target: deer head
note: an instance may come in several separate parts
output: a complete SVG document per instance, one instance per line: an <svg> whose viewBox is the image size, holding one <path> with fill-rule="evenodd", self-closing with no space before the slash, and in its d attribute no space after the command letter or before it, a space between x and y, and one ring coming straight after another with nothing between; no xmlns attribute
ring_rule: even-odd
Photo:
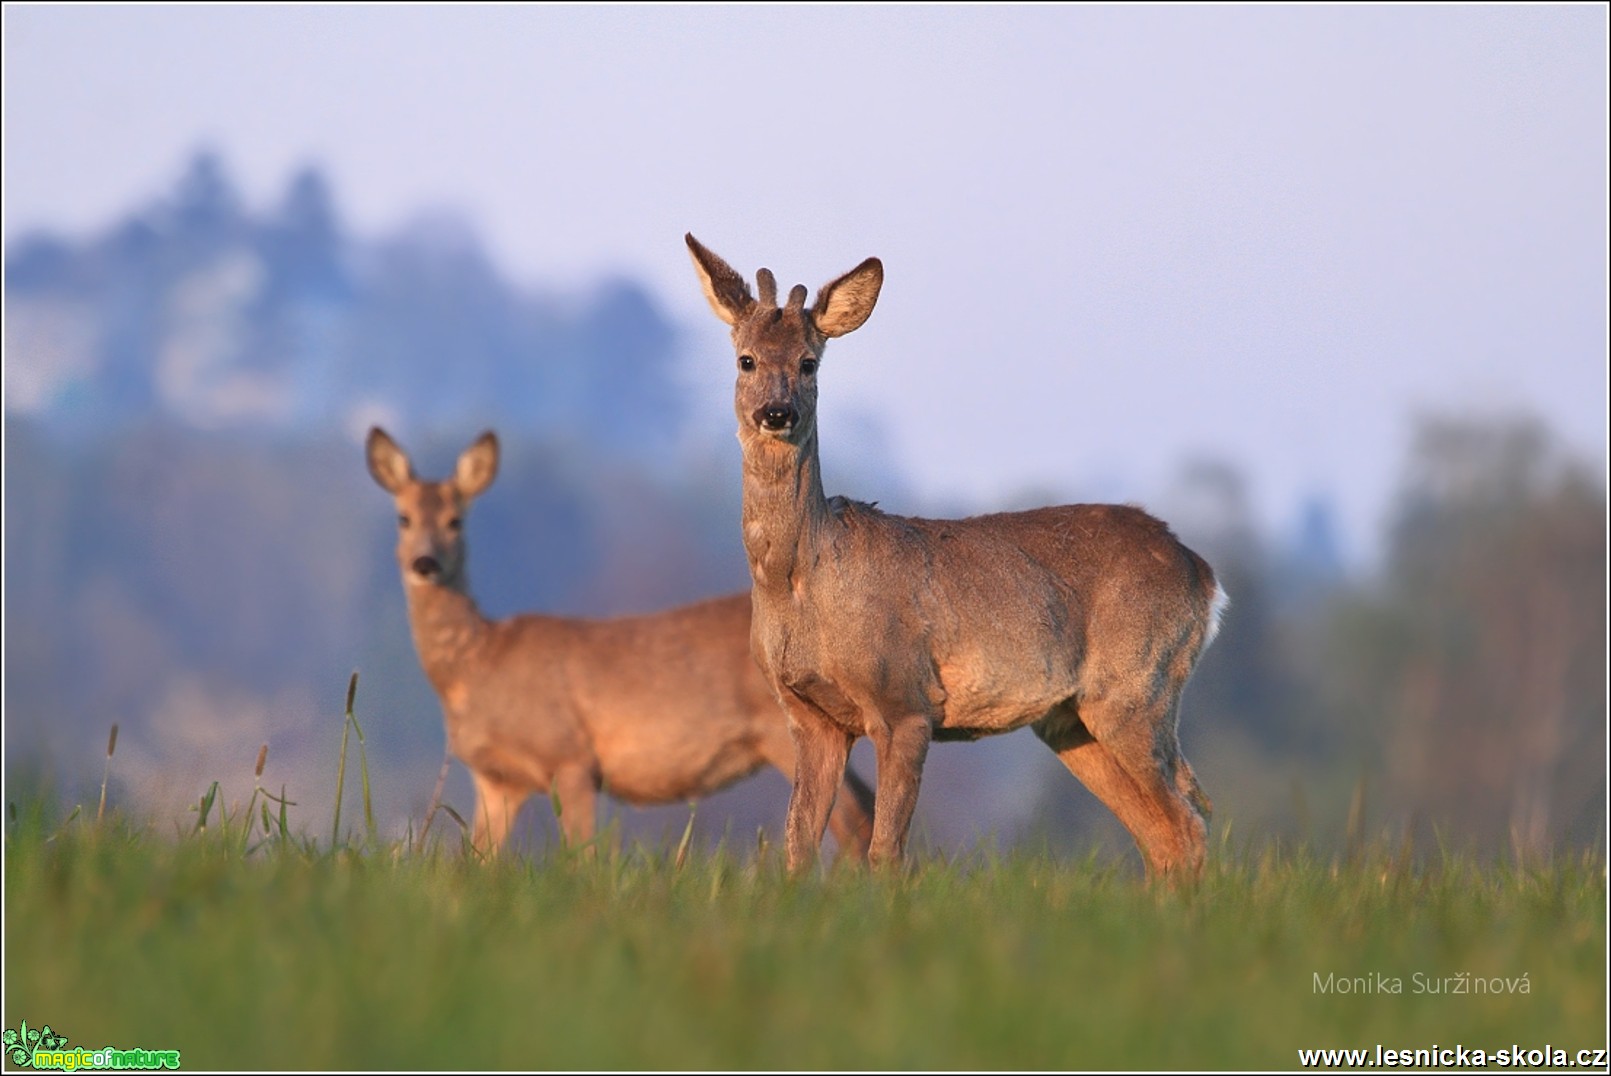
<svg viewBox="0 0 1611 1076"><path fill-rule="evenodd" d="M729 325L739 364L734 403L743 443L775 441L804 445L815 431L816 374L827 339L847 334L864 324L875 306L883 280L882 264L873 257L821 288L812 307L806 308L807 288L795 284L782 307L778 306L776 279L765 267L757 272L758 297L752 296L742 276L688 233L686 240L706 297L717 316Z"/></svg>
<svg viewBox="0 0 1611 1076"><path fill-rule="evenodd" d="M398 560L406 585L435 585L458 589L464 586L465 545L462 524L471 501L492 484L497 472L499 448L495 434L486 431L459 458L453 477L437 482L417 479L408 456L380 427L371 428L366 441L367 467L378 485L393 495L398 513Z"/></svg>

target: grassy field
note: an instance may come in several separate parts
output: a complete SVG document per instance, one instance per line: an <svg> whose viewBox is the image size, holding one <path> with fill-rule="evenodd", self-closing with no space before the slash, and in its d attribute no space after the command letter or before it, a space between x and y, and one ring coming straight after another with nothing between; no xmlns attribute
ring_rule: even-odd
<svg viewBox="0 0 1611 1076"><path fill-rule="evenodd" d="M785 879L773 856L689 855L679 868L675 847L480 865L445 843L416 853L394 845L323 850L308 839L267 839L224 825L179 840L83 817L53 831L29 812L9 825L5 853L5 1028L50 1026L74 1047L179 1049L185 1068L1012 1068L1296 1068L1300 1047L1605 1046L1606 868L1597 856L1525 870L1452 859L1414 866L1368 852L1344 867L1293 851L1218 848L1204 883L1187 893L1148 888L1125 862L1059 862L1033 855L916 864L899 876L838 869L818 878Z"/></svg>

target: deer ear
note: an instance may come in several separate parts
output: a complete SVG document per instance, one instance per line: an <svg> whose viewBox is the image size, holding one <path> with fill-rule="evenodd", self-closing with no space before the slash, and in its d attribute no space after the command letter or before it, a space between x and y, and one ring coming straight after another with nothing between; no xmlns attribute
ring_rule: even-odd
<svg viewBox="0 0 1611 1076"><path fill-rule="evenodd" d="M860 327L872 313L881 289L884 272L878 258L869 258L854 269L826 285L820 290L812 311L813 320L819 332L830 338L842 336Z"/></svg>
<svg viewBox="0 0 1611 1076"><path fill-rule="evenodd" d="M416 479L408 457L380 427L372 427L366 438L366 460L370 474L381 487L394 495L399 494L406 485Z"/></svg>
<svg viewBox="0 0 1611 1076"><path fill-rule="evenodd" d="M499 455L499 445L496 435L488 430L480 436L477 441L462 453L457 463L454 479L455 487L466 500L476 497L491 485L497 474Z"/></svg>
<svg viewBox="0 0 1611 1076"><path fill-rule="evenodd" d="M745 280L723 260L703 246L689 233L684 236L701 281L704 293L713 310L720 319L729 325L733 325L755 304Z"/></svg>

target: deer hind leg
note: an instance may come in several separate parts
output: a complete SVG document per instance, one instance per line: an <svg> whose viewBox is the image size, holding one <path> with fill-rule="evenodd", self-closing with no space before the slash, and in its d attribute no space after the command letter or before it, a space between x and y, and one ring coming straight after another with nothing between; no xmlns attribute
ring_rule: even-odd
<svg viewBox="0 0 1611 1076"><path fill-rule="evenodd" d="M877 808L868 855L870 863L879 866L896 863L903 854L918 797L922 770L934 728L925 715L911 715L868 731L874 743L877 765Z"/></svg>
<svg viewBox="0 0 1611 1076"><path fill-rule="evenodd" d="M785 846L787 869L792 872L801 870L816 860L840 783L844 780L852 738L848 732L806 701L784 691L783 702L794 744L793 785L785 825Z"/></svg>
<svg viewBox="0 0 1611 1076"><path fill-rule="evenodd" d="M475 818L472 833L472 845L479 853L489 858L496 856L504 844L519 809L529 794L526 790L488 773L472 771L476 794Z"/></svg>
<svg viewBox="0 0 1611 1076"><path fill-rule="evenodd" d="M1205 863L1210 804L1180 751L1176 730L1176 700L1171 700L1150 707L1133 707L1117 720L1106 724L1098 720L1096 736L1166 820L1163 839L1159 843L1168 850L1154 857L1153 868L1157 875L1200 877Z"/></svg>
<svg viewBox="0 0 1611 1076"><path fill-rule="evenodd" d="M1196 810L1206 824L1211 819L1213 807L1210 799L1201 787L1190 764L1179 751L1177 738L1175 750L1177 766L1175 778L1177 789Z"/></svg>
<svg viewBox="0 0 1611 1076"><path fill-rule="evenodd" d="M1198 876L1202 870L1206 848L1206 799L1178 750L1168 710L1163 721L1153 722L1134 712L1117 714L1117 720L1102 721L1109 714L1099 711L1084 716L1068 703L1034 725L1037 735L1051 747L1068 769L1120 819L1137 843L1152 877ZM1093 735L1088 725L1094 721L1103 731L1100 736Z"/></svg>

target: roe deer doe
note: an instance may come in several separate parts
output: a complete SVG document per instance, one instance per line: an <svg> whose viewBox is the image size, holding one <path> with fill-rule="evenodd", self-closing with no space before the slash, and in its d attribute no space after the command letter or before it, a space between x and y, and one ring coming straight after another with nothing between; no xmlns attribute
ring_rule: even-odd
<svg viewBox="0 0 1611 1076"><path fill-rule="evenodd" d="M375 481L394 497L399 525L397 551L417 654L442 704L449 747L473 774L477 800L472 842L484 854L495 854L504 842L520 806L533 792L558 796L561 828L571 846L582 846L594 836L598 792L635 804L670 802L709 794L770 763L792 780L795 753L784 718L750 651L750 598L743 592L650 615L597 621L526 614L495 622L484 617L468 592L463 522L470 504L495 478L500 450L494 433L485 433L460 456L453 477L439 482L418 480L406 454L380 428L372 428L365 443L368 468ZM864 859L871 829L872 793L853 773L845 773L848 790L832 820L842 856Z"/></svg>
<svg viewBox="0 0 1611 1076"><path fill-rule="evenodd" d="M753 579L753 647L787 712L797 751L797 773L786 822L786 852L791 869L814 860L853 739L871 738L877 759L876 808L869 858L879 864L902 856L930 739L971 739L1029 726L1129 829L1154 876L1202 872L1210 804L1177 744L1178 704L1189 675L1215 633L1227 599L1208 563L1177 540L1165 524L1135 507L1076 504L948 521L899 517L841 497L825 498L819 472L816 374L827 340L858 329L872 312L884 278L881 263L873 258L823 287L809 309L804 285L796 285L780 309L775 278L766 268L757 273L758 298L731 267L688 235L686 240L709 304L729 327L738 358L735 404L743 460L742 527Z"/></svg>

